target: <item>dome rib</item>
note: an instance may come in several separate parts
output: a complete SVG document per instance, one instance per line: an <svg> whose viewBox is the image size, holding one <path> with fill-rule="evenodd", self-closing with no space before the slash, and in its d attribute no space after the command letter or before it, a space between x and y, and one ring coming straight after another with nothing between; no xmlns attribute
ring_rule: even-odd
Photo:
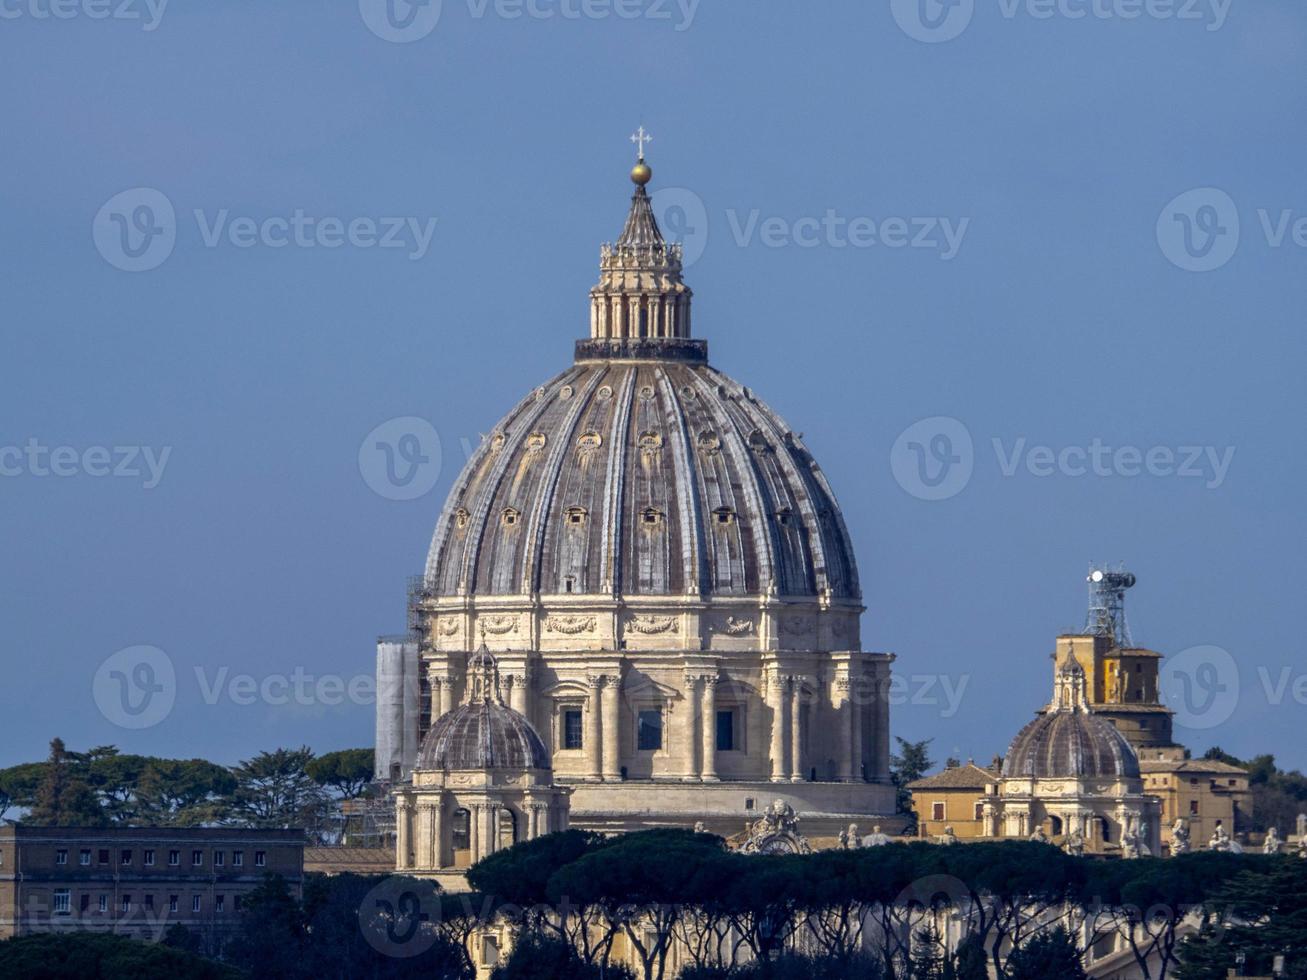
<svg viewBox="0 0 1307 980"><path fill-rule="evenodd" d="M730 400L734 382L719 372L712 371L717 385L709 388L696 371L695 377L698 388L716 422L723 431L723 435L731 438L736 447L735 458L736 466L749 471L753 479L745 479L745 473L739 473L739 483L747 500L749 532L753 541L755 555L759 558L758 581L759 591L765 593L776 581L776 561L779 544L775 539L771 521L760 494L763 483L746 438L727 405L718 403ZM718 389L726 390L727 394L724 399ZM747 575L744 584L747 592Z"/></svg>
<svg viewBox="0 0 1307 980"><path fill-rule="evenodd" d="M522 592L535 593L541 590L540 574L546 528L546 516L551 513L554 499L564 460L570 458L574 452L576 432L583 414L607 370L595 370L584 384L584 394L573 393L572 404L561 430L556 430L534 499L523 556ZM556 388L545 397L558 397Z"/></svg>
<svg viewBox="0 0 1307 980"><path fill-rule="evenodd" d="M674 420L677 439L672 440L674 466L680 477L679 484L688 491L677 495L682 528L684 593L702 596L704 592L703 567L704 542L702 533L704 524L700 506L700 495L690 491L699 485L693 451L690 441L688 413L678 397L671 380L665 371L661 373L660 384Z"/></svg>

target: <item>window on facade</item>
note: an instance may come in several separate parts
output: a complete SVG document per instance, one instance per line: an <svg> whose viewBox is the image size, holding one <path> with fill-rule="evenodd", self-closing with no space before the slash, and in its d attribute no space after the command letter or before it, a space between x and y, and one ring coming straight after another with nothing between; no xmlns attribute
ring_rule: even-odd
<svg viewBox="0 0 1307 980"><path fill-rule="evenodd" d="M102 865L109 864L110 860L110 853L109 849L100 849L98 852L98 863Z"/></svg>
<svg viewBox="0 0 1307 980"><path fill-rule="evenodd" d="M203 851L198 849L192 851L191 862L192 866L202 866L203 862Z"/></svg>
<svg viewBox="0 0 1307 980"><path fill-rule="evenodd" d="M98 913L106 913L108 909L108 896L103 894L98 896Z"/></svg>
<svg viewBox="0 0 1307 980"><path fill-rule="evenodd" d="M569 750L581 749L583 745L583 735L582 710L573 708L564 710L562 714L562 747Z"/></svg>
<svg viewBox="0 0 1307 980"><path fill-rule="evenodd" d="M202 911L202 899L200 895L194 895L192 898L192 913L198 913Z"/></svg>
<svg viewBox="0 0 1307 980"><path fill-rule="evenodd" d="M1190 814L1196 816L1199 814L1199 802L1196 800L1190 800Z"/></svg>
<svg viewBox="0 0 1307 980"><path fill-rule="evenodd" d="M179 896L175 895L169 895L169 912L177 912L179 909Z"/></svg>
<svg viewBox="0 0 1307 980"><path fill-rule="evenodd" d="M239 912L242 910L242 896L238 894L233 897L233 912Z"/></svg>
<svg viewBox="0 0 1307 980"><path fill-rule="evenodd" d="M470 849L470 812L463 807L454 812L451 830L451 846L456 851Z"/></svg>
<svg viewBox="0 0 1307 980"><path fill-rule="evenodd" d="M68 851L65 849L60 849L56 851L56 865L66 865L68 862Z"/></svg>
<svg viewBox="0 0 1307 980"><path fill-rule="evenodd" d="M124 894L121 896L120 909L121 913L129 913L132 909L132 896L129 894Z"/></svg>
<svg viewBox="0 0 1307 980"><path fill-rule="evenodd" d="M180 863L180 850L169 850L168 866L178 866Z"/></svg>
<svg viewBox="0 0 1307 980"><path fill-rule="evenodd" d="M234 867L239 867L243 866L243 851L237 850L232 853L232 863Z"/></svg>
<svg viewBox="0 0 1307 980"><path fill-rule="evenodd" d="M974 806L974 820L981 821L984 817L984 807L983 803L976 802Z"/></svg>
<svg viewBox="0 0 1307 980"><path fill-rule="evenodd" d="M225 866L225 851L214 851L213 862L214 866L219 867Z"/></svg>
<svg viewBox="0 0 1307 980"><path fill-rule="evenodd" d="M120 864L126 866L132 864L133 858L133 852L127 848L120 851Z"/></svg>
<svg viewBox="0 0 1307 980"><path fill-rule="evenodd" d="M945 804L942 802L932 803L932 820L941 821L945 819Z"/></svg>
<svg viewBox="0 0 1307 980"><path fill-rule="evenodd" d="M731 751L735 749L735 711L730 709L716 711L716 750L721 751Z"/></svg>
<svg viewBox="0 0 1307 980"><path fill-rule="evenodd" d="M254 859L254 863L256 867L262 867L266 866L266 852L260 850L255 852Z"/></svg>
<svg viewBox="0 0 1307 980"><path fill-rule="evenodd" d="M83 913L89 912L90 902L91 895L84 893L80 896L79 905L79 911Z"/></svg>
<svg viewBox="0 0 1307 980"><path fill-rule="evenodd" d="M215 899L215 912L220 914L225 912L225 896L219 894Z"/></svg>
<svg viewBox="0 0 1307 980"><path fill-rule="evenodd" d="M143 905L145 909L154 909L154 898L153 894L148 894L143 897Z"/></svg>
<svg viewBox="0 0 1307 980"><path fill-rule="evenodd" d="M146 866L155 866L155 851L152 849L148 849L143 852L143 864Z"/></svg>
<svg viewBox="0 0 1307 980"><path fill-rule="evenodd" d="M91 851L88 849L81 849L79 856L79 864L83 866L89 866L91 863Z"/></svg>
<svg viewBox="0 0 1307 980"><path fill-rule="evenodd" d="M69 889L58 889L53 892L53 913L64 915L71 913L71 893Z"/></svg>
<svg viewBox="0 0 1307 980"><path fill-rule="evenodd" d="M637 748L642 751L660 750L662 746L662 714L660 709L649 709L638 712Z"/></svg>

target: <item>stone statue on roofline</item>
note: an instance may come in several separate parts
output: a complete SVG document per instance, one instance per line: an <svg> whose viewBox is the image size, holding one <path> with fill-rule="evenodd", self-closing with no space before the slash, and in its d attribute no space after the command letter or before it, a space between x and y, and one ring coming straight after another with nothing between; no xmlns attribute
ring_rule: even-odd
<svg viewBox="0 0 1307 980"><path fill-rule="evenodd" d="M1177 818L1172 826L1170 852L1173 857L1189 852L1191 848L1190 835L1188 824L1183 818Z"/></svg>

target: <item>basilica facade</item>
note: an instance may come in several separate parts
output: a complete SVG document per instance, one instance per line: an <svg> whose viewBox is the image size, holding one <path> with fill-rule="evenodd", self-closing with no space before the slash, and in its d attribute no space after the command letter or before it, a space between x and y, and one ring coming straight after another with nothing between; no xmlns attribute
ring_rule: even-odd
<svg viewBox="0 0 1307 980"><path fill-rule="evenodd" d="M554 784L566 793L571 825L609 831L698 824L719 834L736 834L776 803L792 807L811 832L834 834L847 824L893 814L887 694L893 656L861 649L861 590L849 535L827 479L799 435L751 390L709 365L706 342L692 336L692 294L682 277L681 247L663 239L646 188L652 173L642 159L630 175L636 187L621 236L601 249L599 283L589 292L590 336L576 342L572 365L527 393L487 434L456 481L437 522L424 575L410 592L410 634L380 641L377 770L403 796L415 783L430 783L431 739L476 683L469 665L482 644L493 657L504 704L537 734Z"/></svg>

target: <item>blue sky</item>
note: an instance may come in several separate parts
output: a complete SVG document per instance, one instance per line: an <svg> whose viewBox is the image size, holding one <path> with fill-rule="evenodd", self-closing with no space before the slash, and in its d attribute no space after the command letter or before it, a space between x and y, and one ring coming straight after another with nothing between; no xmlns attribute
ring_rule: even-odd
<svg viewBox="0 0 1307 980"><path fill-rule="evenodd" d="M1050 696L1052 637L1083 622L1088 561L1124 561L1140 578L1128 602L1136 640L1178 659L1172 682L1199 692L1181 741L1306 766L1307 664L1300 650L1304 461L1305 143L1307 8L1274 0L965 0L959 5L712 2L575 2L454 0L413 10L354 3L137 0L105 20L95 0L71 0L56 19L45 0L6 0L0 25L3 318L0 330L0 642L4 656L2 765L42 756L48 738L232 762L268 747L306 743L321 751L372 743L372 707L335 689L372 673L374 636L403 630L405 577L420 570L443 495L472 445L521 394L565 367L586 320L600 242L617 236L628 200L629 132L645 124L664 217L699 255L686 274L714 364L752 387L804 435L840 497L858 551L865 593L864 646L896 652L908 703L894 707L895 734L934 739L934 754L990 759ZM360 469L360 447L371 430L399 416L427 419L441 442L431 491L411 501L373 492ZM176 679L171 711L146 728L103 709L118 650L157 646ZM317 693L276 705L297 672Z"/></svg>

